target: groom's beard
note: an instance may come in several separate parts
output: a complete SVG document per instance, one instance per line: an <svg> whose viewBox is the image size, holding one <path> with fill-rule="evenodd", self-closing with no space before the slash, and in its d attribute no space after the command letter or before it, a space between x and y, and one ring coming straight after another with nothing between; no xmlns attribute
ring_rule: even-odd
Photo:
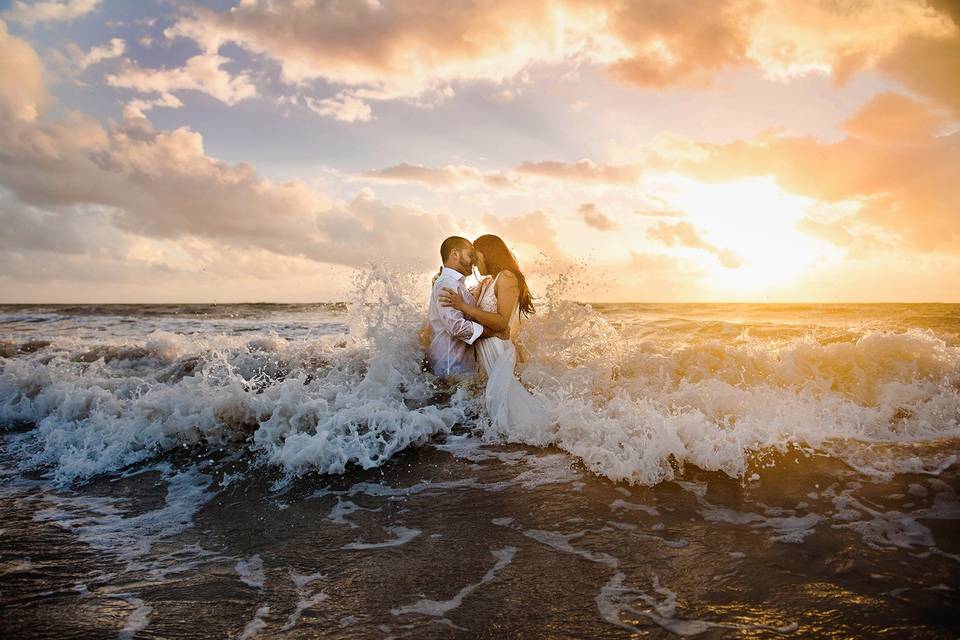
<svg viewBox="0 0 960 640"><path fill-rule="evenodd" d="M457 271L461 273L462 275L467 276L473 273L473 263L466 263L466 264L462 261L459 262Z"/></svg>

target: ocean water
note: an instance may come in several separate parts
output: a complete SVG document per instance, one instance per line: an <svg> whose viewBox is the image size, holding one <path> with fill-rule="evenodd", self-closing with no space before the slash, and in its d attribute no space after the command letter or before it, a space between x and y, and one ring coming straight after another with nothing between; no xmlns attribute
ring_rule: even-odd
<svg viewBox="0 0 960 640"><path fill-rule="evenodd" d="M960 305L580 304L554 293L521 328L528 356L520 378L553 409L541 433L493 435L486 430L481 388L476 382L447 387L424 371L418 339L426 296L414 278L373 270L359 275L355 299L340 305L0 305L0 638L199 637L705 637L957 637L960 573Z"/></svg>

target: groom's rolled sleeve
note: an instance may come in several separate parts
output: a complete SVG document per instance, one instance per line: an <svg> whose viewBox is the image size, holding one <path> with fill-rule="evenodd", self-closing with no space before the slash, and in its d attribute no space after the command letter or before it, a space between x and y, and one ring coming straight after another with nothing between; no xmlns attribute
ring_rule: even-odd
<svg viewBox="0 0 960 640"><path fill-rule="evenodd" d="M479 338L483 331L483 326L478 323L471 321L473 327L473 331L471 337L465 341L468 345L473 345L474 342Z"/></svg>
<svg viewBox="0 0 960 640"><path fill-rule="evenodd" d="M450 334L455 338L471 345L479 338L483 331L483 326L475 322L466 319L461 312L455 309L447 307L442 312L442 318Z"/></svg>

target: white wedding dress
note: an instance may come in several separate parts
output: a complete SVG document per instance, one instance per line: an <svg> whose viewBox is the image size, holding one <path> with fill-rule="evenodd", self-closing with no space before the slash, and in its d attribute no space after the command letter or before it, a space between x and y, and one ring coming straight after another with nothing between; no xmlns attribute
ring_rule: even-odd
<svg viewBox="0 0 960 640"><path fill-rule="evenodd" d="M493 337L477 340L476 347L477 361L487 377L484 396L485 404L492 428L495 433L512 441L521 441L529 444L542 446L551 442L554 430L544 403L525 389L516 376L517 352L514 341ZM479 297L478 306L483 311L496 313L499 309L496 294L496 282L499 275L486 283ZM515 306L510 319L510 336L515 337L519 318L518 310Z"/></svg>

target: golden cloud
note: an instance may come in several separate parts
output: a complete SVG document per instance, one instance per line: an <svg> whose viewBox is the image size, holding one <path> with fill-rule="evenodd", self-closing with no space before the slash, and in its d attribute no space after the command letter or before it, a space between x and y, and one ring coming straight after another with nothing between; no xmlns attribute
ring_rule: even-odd
<svg viewBox="0 0 960 640"><path fill-rule="evenodd" d="M855 116L843 123L843 129L851 136L879 142L886 141L903 142L915 139L927 139L940 131L950 120L945 113L904 95L892 92L885 92L876 95L869 100Z"/></svg>
<svg viewBox="0 0 960 640"><path fill-rule="evenodd" d="M586 184L623 185L636 183L640 176L641 166L629 164L597 164L589 160L585 159L572 164L554 161L532 162L524 162L514 170L521 175L538 177L569 182Z"/></svg>
<svg viewBox="0 0 960 640"><path fill-rule="evenodd" d="M480 223L485 233L497 234L508 240L508 244L519 243L532 248L551 258L559 259L564 255L557 242L557 232L551 225L549 217L542 211L538 210L528 214L513 216L497 216L488 212L481 217Z"/></svg>
<svg viewBox="0 0 960 640"><path fill-rule="evenodd" d="M751 34L745 29L748 18L757 12L759 5L751 0L689 0L682 2L667 0L655 0L647 2L604 3L608 17L609 33L620 42L627 53L609 64L608 70L613 77L644 87L663 87L681 85L705 86L710 84L715 73L727 66L740 66L746 63Z"/></svg>
<svg viewBox="0 0 960 640"><path fill-rule="evenodd" d="M704 239L692 224L685 222L679 222L671 224L662 222L647 230L648 237L655 239L668 246L678 246L704 250L716 256L723 266L730 269L737 269L742 263L740 257L731 250L718 247Z"/></svg>
<svg viewBox="0 0 960 640"><path fill-rule="evenodd" d="M249 1L222 12L199 8L167 30L168 37L182 36L194 39L209 52L216 52L223 43L230 41L280 62L284 79L294 84L319 77L333 83L358 88L357 98L419 97L442 89L449 83L464 80L500 81L513 77L531 61L559 61L581 45L589 28L600 26L601 15L594 16L591 8L564 7L550 0L532 0L521 3L494 2L479 5L430 0L415 2L300 2L296 0L272 0L268 2Z"/></svg>
<svg viewBox="0 0 960 640"><path fill-rule="evenodd" d="M955 26L952 34L939 37L913 37L904 39L892 53L880 62L880 69L886 72L909 89L936 101L952 110L954 114L960 114L960 51L960 27Z"/></svg>
<svg viewBox="0 0 960 640"><path fill-rule="evenodd" d="M430 103L452 95L452 86L467 81L507 82L535 64L597 64L617 79L643 87L706 86L723 68L754 67L775 78L814 73L830 74L841 82L864 69L878 69L910 88L958 109L960 94L957 69L960 64L960 32L946 0L869 0L853 3L788 0L648 0L640 3L617 0L531 0L524 2L453 3L442 0L359 2L280 0L250 0L223 12L196 7L166 31L167 36L191 38L213 55L228 41L279 62L284 80L296 84L319 78L345 88L338 101L404 98Z"/></svg>
<svg viewBox="0 0 960 640"><path fill-rule="evenodd" d="M598 209L594 203L584 203L578 207L577 212L588 226L592 227L601 231L610 231L616 229L618 226L615 221Z"/></svg>
<svg viewBox="0 0 960 640"><path fill-rule="evenodd" d="M903 96L880 94L844 125L850 136L838 142L826 142L810 137L777 136L717 145L699 145L708 154L704 160L660 163L660 169L679 170L692 177L709 181L724 181L751 176L772 175L783 189L828 203L854 203L859 211L844 222L845 229L808 223L807 228L819 228L822 233L841 244L853 244L845 235L862 233L888 235L901 239L908 248L918 250L955 251L960 248L960 226L957 215L960 208L960 132L936 136L931 134L942 120L929 107Z"/></svg>
<svg viewBox="0 0 960 640"><path fill-rule="evenodd" d="M512 186L515 182L500 172L484 172L475 167L464 165L449 165L439 168L435 168L407 163L400 164L382 169L363 172L357 175L367 180L394 183L420 184L428 187L442 189L455 189L473 186L482 186L494 188L502 188Z"/></svg>

